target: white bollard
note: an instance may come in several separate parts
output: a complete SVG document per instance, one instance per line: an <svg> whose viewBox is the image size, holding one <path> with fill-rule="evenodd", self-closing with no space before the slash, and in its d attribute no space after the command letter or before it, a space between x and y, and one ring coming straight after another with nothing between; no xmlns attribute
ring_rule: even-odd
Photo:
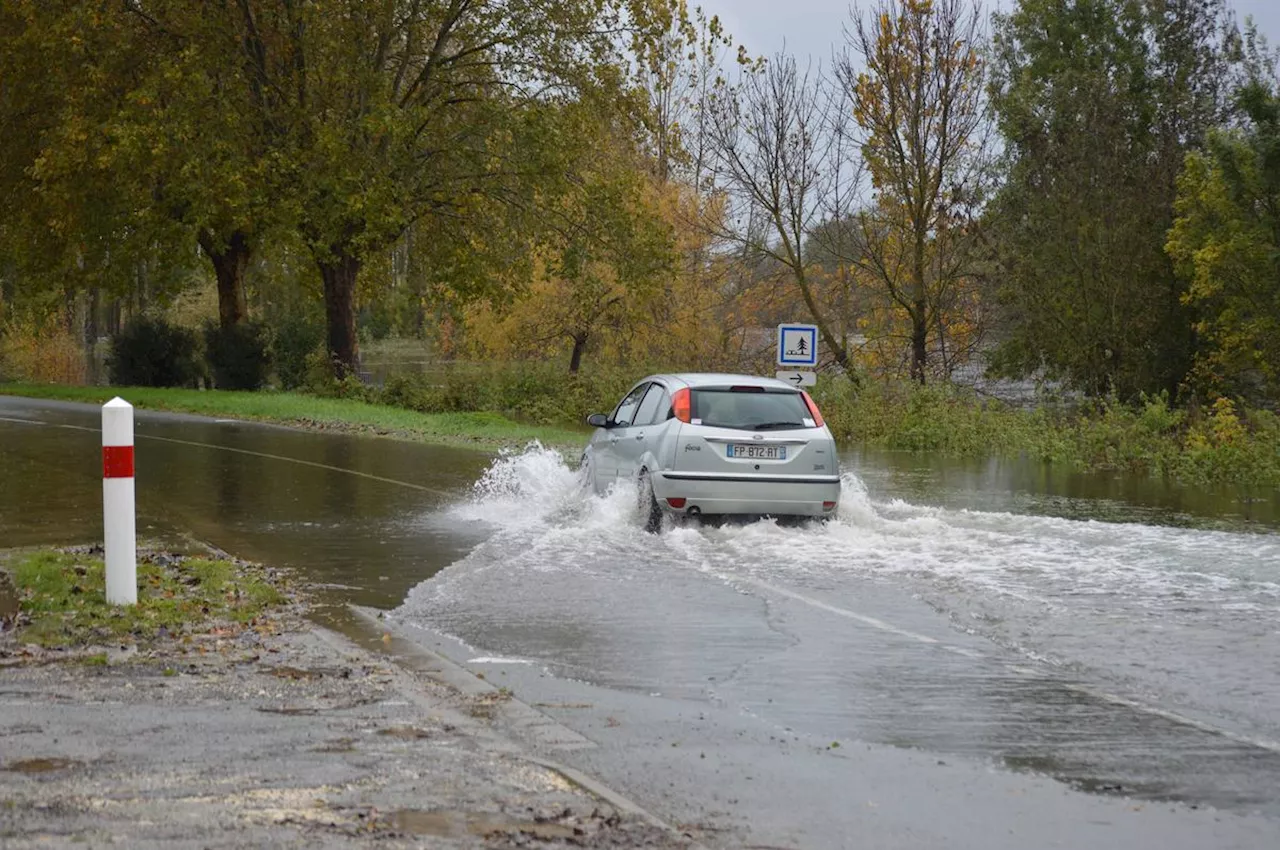
<svg viewBox="0 0 1280 850"><path fill-rule="evenodd" d="M133 605L137 600L133 407L121 398L116 397L102 407L104 545L106 577L106 599L109 604Z"/></svg>

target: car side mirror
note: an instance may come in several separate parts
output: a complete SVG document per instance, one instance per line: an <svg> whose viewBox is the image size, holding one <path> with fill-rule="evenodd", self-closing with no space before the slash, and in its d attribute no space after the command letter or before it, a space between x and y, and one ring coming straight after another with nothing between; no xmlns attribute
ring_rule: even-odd
<svg viewBox="0 0 1280 850"><path fill-rule="evenodd" d="M609 420L607 415L599 413L595 413L586 417L586 423L592 427L601 428L608 428L610 425Z"/></svg>

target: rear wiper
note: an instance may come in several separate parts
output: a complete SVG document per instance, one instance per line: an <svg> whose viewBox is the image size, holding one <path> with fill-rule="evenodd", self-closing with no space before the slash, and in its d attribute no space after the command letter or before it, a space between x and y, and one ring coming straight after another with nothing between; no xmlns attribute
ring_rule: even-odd
<svg viewBox="0 0 1280 850"><path fill-rule="evenodd" d="M805 426L800 422L788 421L783 421L779 422L769 422L757 424L753 426L753 430L795 429L802 428Z"/></svg>

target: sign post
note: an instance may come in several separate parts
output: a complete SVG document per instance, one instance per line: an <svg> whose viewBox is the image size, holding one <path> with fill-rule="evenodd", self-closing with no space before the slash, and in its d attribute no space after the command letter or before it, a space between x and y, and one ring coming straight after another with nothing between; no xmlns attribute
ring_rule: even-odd
<svg viewBox="0 0 1280 850"><path fill-rule="evenodd" d="M811 325L786 323L778 326L777 364L785 370L776 372L777 379L784 381L796 387L811 386L816 383L816 374L811 371L797 371L794 367L806 367L810 369L817 365L818 334L817 326Z"/></svg>
<svg viewBox="0 0 1280 850"><path fill-rule="evenodd" d="M109 604L130 605L137 603L136 552L136 535L133 407L121 398L116 397L102 407L103 482L104 551L106 576L106 599Z"/></svg>

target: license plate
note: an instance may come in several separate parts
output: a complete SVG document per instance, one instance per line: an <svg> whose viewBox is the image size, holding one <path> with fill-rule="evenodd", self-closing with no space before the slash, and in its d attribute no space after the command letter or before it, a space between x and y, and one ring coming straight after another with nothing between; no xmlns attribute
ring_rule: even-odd
<svg viewBox="0 0 1280 850"><path fill-rule="evenodd" d="M786 460L786 450L784 446L770 446L746 444L730 444L727 450L727 457L734 458L770 460Z"/></svg>

